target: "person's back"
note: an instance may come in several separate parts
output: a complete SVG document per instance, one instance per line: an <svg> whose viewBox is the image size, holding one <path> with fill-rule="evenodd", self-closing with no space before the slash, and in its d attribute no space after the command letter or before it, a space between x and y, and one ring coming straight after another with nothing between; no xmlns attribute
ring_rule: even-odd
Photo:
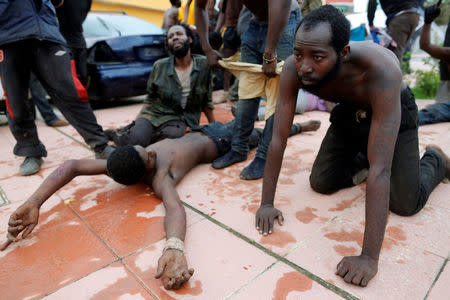
<svg viewBox="0 0 450 300"><path fill-rule="evenodd" d="M181 1L179 0L170 0L172 6L165 11L163 21L162 27L164 30L168 30L171 26L178 23L179 9L181 5Z"/></svg>

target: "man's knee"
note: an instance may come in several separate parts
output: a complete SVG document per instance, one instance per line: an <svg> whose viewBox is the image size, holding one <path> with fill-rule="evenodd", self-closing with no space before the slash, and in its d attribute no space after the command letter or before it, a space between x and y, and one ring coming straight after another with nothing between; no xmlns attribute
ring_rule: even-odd
<svg viewBox="0 0 450 300"><path fill-rule="evenodd" d="M390 211L400 216L411 216L415 214L420 211L423 206L418 205L420 202L415 196L411 195L405 195L402 197L396 196L391 194L390 203L389 207Z"/></svg>
<svg viewBox="0 0 450 300"><path fill-rule="evenodd" d="M311 188L316 192L323 194L329 194L335 192L337 189L335 185L333 180L328 176L325 176L319 172L314 172L314 168L309 178Z"/></svg>

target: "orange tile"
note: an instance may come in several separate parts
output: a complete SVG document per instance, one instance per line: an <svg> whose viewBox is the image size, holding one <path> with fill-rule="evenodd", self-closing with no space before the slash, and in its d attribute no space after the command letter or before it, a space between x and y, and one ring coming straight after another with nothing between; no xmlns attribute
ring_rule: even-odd
<svg viewBox="0 0 450 300"><path fill-rule="evenodd" d="M287 256L291 261L350 293L362 299L423 299L432 283L437 272L442 265L444 258L403 243L403 236L394 234L385 239L380 258L377 275L370 281L368 286L364 288L355 286L345 283L341 277L335 275L336 267L344 255L359 255L361 250L364 225L343 220L336 220L320 230L309 240Z"/></svg>
<svg viewBox="0 0 450 300"><path fill-rule="evenodd" d="M448 299L448 298L450 294L450 288L449 284L450 280L450 267L448 261L444 269L440 274L438 279L437 281L432 288L428 295L427 299L431 300L435 300Z"/></svg>
<svg viewBox="0 0 450 300"><path fill-rule="evenodd" d="M263 273L252 281L249 285L242 288L242 290L237 291L228 299L237 300L257 299L262 300L283 300L306 299L341 299L343 298L332 291L326 288L299 272L282 263L278 263L271 268Z"/></svg>
<svg viewBox="0 0 450 300"><path fill-rule="evenodd" d="M43 296L112 262L115 258L97 237L88 230L84 224L77 220L73 220L46 230L37 231L28 238L17 243L0 253L0 263L2 267L0 274L0 288L3 299L36 298Z"/></svg>
<svg viewBox="0 0 450 300"><path fill-rule="evenodd" d="M109 266L94 272L83 278L66 286L44 298L48 300L53 299L57 300L62 299L70 300L71 299L75 300L82 299L124 299L154 299L139 283L127 269L119 262L115 262Z"/></svg>
<svg viewBox="0 0 450 300"><path fill-rule="evenodd" d="M162 252L164 242L162 241L123 260L160 299L222 299L245 284L274 262L273 258L234 236L211 222L204 220L194 225L187 231L185 247L188 266L194 268L195 272L187 284L178 291L168 291L163 288L161 280L153 278L157 267L157 262Z"/></svg>
<svg viewBox="0 0 450 300"><path fill-rule="evenodd" d="M63 199L75 199L70 205L93 229L120 257L127 255L141 248L160 240L165 237L164 222L165 211L162 202L155 196L150 188L142 184L127 186L120 185L104 175L78 178L60 192ZM186 209L188 226L203 218Z"/></svg>

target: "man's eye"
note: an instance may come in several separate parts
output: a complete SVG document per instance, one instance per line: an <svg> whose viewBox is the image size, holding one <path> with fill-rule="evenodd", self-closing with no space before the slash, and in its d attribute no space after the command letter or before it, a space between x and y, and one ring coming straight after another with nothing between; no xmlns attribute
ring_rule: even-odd
<svg viewBox="0 0 450 300"><path fill-rule="evenodd" d="M323 57L321 56L315 56L312 58L316 61L319 61L323 59Z"/></svg>
<svg viewBox="0 0 450 300"><path fill-rule="evenodd" d="M294 55L296 59L300 59L302 57L301 54L294 54Z"/></svg>

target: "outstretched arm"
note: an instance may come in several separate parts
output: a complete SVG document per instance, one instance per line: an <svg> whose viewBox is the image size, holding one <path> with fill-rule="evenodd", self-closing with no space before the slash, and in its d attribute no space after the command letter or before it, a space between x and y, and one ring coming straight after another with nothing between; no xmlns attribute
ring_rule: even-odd
<svg viewBox="0 0 450 300"><path fill-rule="evenodd" d="M17 236L22 232L22 238L26 238L32 231L38 222L39 210L43 203L55 193L59 189L64 186L77 176L82 175L89 175L106 174L106 160L68 160L49 175L34 193L30 196L26 202L16 209L16 210L11 216L8 225L8 232L7 236L8 240L0 247L0 251L4 250L12 242L17 241Z"/></svg>
<svg viewBox="0 0 450 300"><path fill-rule="evenodd" d="M195 21L197 28L202 48L207 58L208 64L211 66L218 66L218 61L221 57L220 53L219 53L212 48L209 42L208 35L209 20L208 15L206 8L207 0L195 0Z"/></svg>
<svg viewBox="0 0 450 300"><path fill-rule="evenodd" d="M374 26L373 23L374 18L377 6L377 1L375 0L370 0L368 1L367 14L368 22L370 29L373 29Z"/></svg>
<svg viewBox="0 0 450 300"><path fill-rule="evenodd" d="M272 139L269 148L264 173L262 196L260 207L256 214L256 228L260 233L264 235L272 233L274 220L277 218L280 225L282 225L283 217L280 211L275 209L273 205L277 182L287 141L291 128L295 111L296 99L298 91L298 82L292 57L289 57L284 65L280 80L280 92L277 101Z"/></svg>
<svg viewBox="0 0 450 300"><path fill-rule="evenodd" d="M153 184L154 190L156 195L163 200L166 212L164 224L167 241L173 241L181 247L173 247L171 243L167 242L163 253L158 262L157 272L154 278L161 278L163 284L166 289L178 289L183 284L189 280L195 270L188 268L184 252L184 246L183 242L185 237L186 229L186 216L185 211L178 194L175 188L176 184L175 180L169 175L165 175L163 179L159 180Z"/></svg>
<svg viewBox="0 0 450 300"><path fill-rule="evenodd" d="M190 5L192 4L192 0L188 0L184 8L184 18L183 22L187 24L188 24L188 20L190 9Z"/></svg>
<svg viewBox="0 0 450 300"><path fill-rule="evenodd" d="M361 256L344 257L337 267L337 274L347 282L357 285L366 286L377 272L378 262L380 251L384 237L389 207L391 167L401 118L400 92L401 80L401 72L396 77L380 74L379 78L386 78L375 88L373 94L368 89L368 95L375 95L372 101L372 120L370 128L368 143L368 158L370 166L367 180L365 213L366 217L364 236Z"/></svg>

